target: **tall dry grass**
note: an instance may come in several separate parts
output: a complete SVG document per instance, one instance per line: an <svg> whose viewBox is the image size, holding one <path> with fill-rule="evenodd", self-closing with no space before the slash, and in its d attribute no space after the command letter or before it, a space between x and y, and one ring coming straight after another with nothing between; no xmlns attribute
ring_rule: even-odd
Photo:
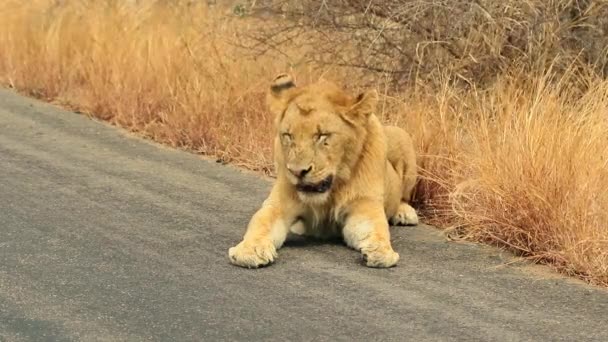
<svg viewBox="0 0 608 342"><path fill-rule="evenodd" d="M260 92L268 75L275 72L272 60L243 63L235 54L228 41L243 25L237 26L229 20L222 20L201 3L145 1L90 1L86 0L66 1L36 0L26 2L9 0L0 5L0 72L4 83L35 96L59 102L165 143L213 155L258 169L270 166L269 134L258 134L271 129Z"/></svg>
<svg viewBox="0 0 608 342"><path fill-rule="evenodd" d="M559 81L548 71L535 76L513 73L503 75L489 88L464 92L445 83L444 87L433 93L416 88L391 98L389 88L378 110L382 120L403 126L413 134L418 144L422 173L415 200L427 221L446 228L452 235L499 245L592 282L608 285L608 124L608 82L571 71L565 74L578 82ZM258 170L270 171L271 165L271 119L264 108L263 95L269 78L289 65L289 57L268 56L255 60L243 59L229 43L236 33L249 29L250 21L227 19L198 2L114 1L65 0L5 1L0 7L0 78L4 84L38 97L66 105L165 143L214 156ZM296 69L296 73L303 83L319 75L306 69Z"/></svg>
<svg viewBox="0 0 608 342"><path fill-rule="evenodd" d="M608 81L591 80L587 91L582 92L569 83L551 79L550 74L527 79L525 75L517 74L512 77L504 76L491 88L484 92L472 92L456 98L452 105L437 108L438 121L447 128L444 134L448 139L435 144L449 143L451 156L424 168L444 186L430 195L440 197L437 216L433 218L460 237L500 245L538 262L547 263L570 275L575 275L593 282L608 285ZM446 158L445 152L426 158Z"/></svg>

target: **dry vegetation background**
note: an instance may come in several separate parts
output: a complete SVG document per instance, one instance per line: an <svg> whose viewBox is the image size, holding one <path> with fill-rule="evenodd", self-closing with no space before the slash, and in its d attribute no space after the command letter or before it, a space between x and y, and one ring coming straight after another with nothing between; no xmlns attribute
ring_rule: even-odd
<svg viewBox="0 0 608 342"><path fill-rule="evenodd" d="M78 110L165 143L272 174L271 123L262 99L269 80L277 73L290 69L302 84L323 77L343 82L351 90L374 85L385 95L377 113L386 122L396 123L411 132L417 141L422 175L416 194L417 205L427 221L444 228L453 238L465 238L500 245L538 262L547 263L562 272L608 286L608 97L607 66L608 6L605 1L562 0L394 1L266 1L219 3L211 6L202 1L106 0L4 0L0 6L0 82L22 92Z"/></svg>

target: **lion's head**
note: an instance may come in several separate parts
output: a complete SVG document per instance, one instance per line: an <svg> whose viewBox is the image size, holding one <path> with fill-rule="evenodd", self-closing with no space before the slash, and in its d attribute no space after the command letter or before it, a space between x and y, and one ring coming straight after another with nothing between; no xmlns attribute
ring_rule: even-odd
<svg viewBox="0 0 608 342"><path fill-rule="evenodd" d="M369 91L354 97L347 94L332 83L321 81L301 88L296 86L291 76L283 74L274 79L268 97L269 108L276 118L275 158L279 175L284 175L294 187L302 201L317 204L325 202L334 188L349 180L363 148L367 135L367 125L370 114L374 111L377 103L377 95L375 91Z"/></svg>

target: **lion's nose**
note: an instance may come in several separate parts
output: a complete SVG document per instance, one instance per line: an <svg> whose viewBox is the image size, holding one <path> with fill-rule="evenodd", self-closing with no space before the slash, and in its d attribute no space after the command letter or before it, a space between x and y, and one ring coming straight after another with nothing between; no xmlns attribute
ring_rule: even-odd
<svg viewBox="0 0 608 342"><path fill-rule="evenodd" d="M295 166L288 165L287 168L293 175L299 178L302 178L312 170L312 166L305 167Z"/></svg>

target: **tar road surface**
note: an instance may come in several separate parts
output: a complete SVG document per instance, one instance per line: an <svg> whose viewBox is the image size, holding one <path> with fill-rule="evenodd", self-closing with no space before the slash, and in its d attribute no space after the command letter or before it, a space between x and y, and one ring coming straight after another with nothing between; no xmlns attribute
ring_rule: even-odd
<svg viewBox="0 0 608 342"><path fill-rule="evenodd" d="M506 253L479 245L448 242L437 229L422 227L392 227L393 247L402 255L398 266L391 269L370 269L363 266L359 254L339 244L297 240L286 243L274 265L254 271L229 265L226 251L240 240L248 221L269 191L270 181L193 155L147 142L86 117L0 90L0 341L458 341L608 341L608 292L556 275L542 267L507 263L514 258Z"/></svg>

